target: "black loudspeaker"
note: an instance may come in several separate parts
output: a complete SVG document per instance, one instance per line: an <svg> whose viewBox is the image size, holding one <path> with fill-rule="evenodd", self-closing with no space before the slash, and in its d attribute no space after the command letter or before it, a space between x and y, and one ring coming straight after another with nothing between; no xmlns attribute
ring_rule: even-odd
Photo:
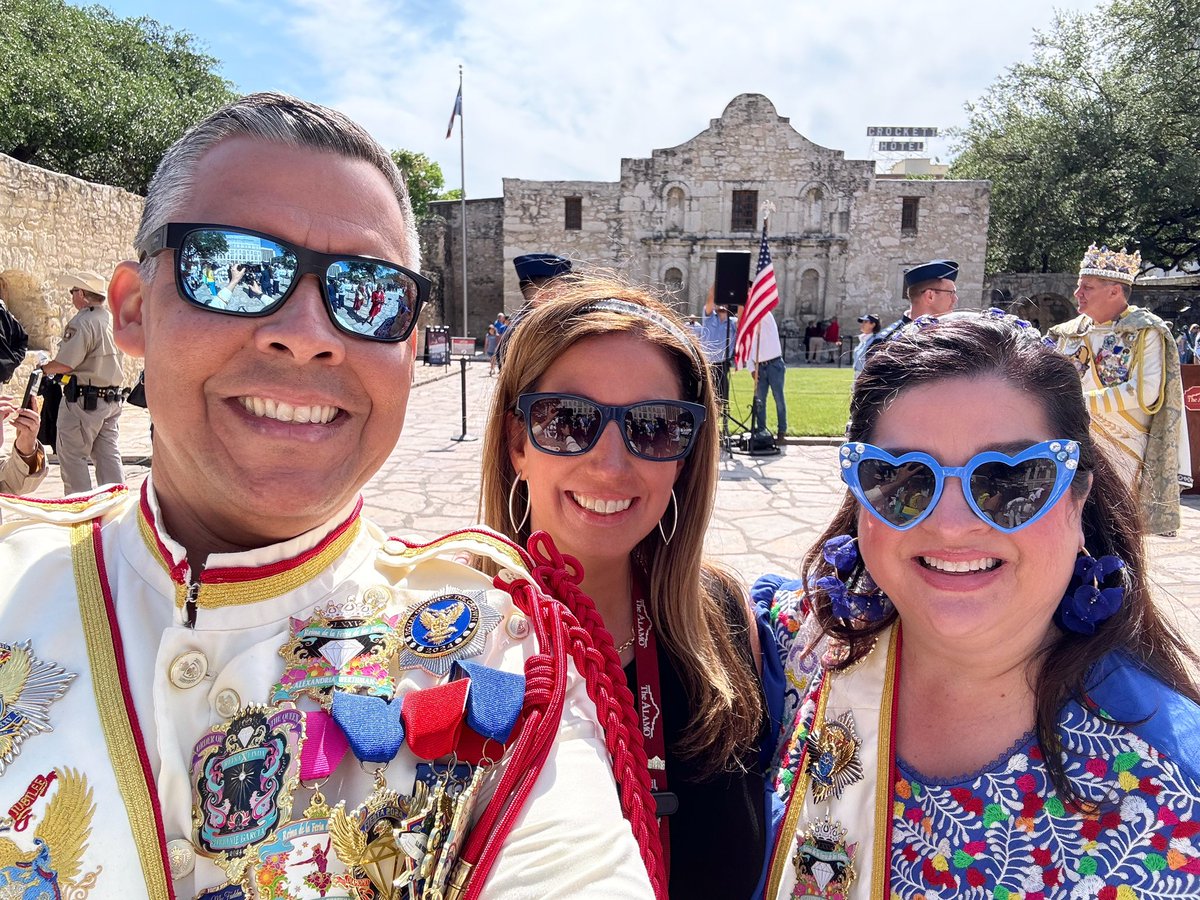
<svg viewBox="0 0 1200 900"><path fill-rule="evenodd" d="M750 273L750 251L731 251L717 250L714 295L716 304L734 308L744 305L747 301Z"/></svg>

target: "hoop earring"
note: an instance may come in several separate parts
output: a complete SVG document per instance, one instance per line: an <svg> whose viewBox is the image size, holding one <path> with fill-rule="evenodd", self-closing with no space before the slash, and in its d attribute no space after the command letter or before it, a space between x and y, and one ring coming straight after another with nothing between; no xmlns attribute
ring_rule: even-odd
<svg viewBox="0 0 1200 900"><path fill-rule="evenodd" d="M517 472L512 482L508 496L508 511L510 522L513 525L515 534L519 534L529 518L531 510L531 502L527 493L524 513L518 524L514 511L514 500L518 485L521 480L521 473Z"/></svg>
<svg viewBox="0 0 1200 900"><path fill-rule="evenodd" d="M670 506L673 510L672 525L669 536L663 528L662 519L660 519L657 526L663 541L664 546L669 545L676 532L678 523L678 505L675 493L672 487L670 500L671 500Z"/></svg>

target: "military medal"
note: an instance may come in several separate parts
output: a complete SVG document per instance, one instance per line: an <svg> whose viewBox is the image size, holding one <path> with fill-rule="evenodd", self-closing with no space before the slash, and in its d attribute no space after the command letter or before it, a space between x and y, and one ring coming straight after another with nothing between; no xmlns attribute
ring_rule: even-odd
<svg viewBox="0 0 1200 900"><path fill-rule="evenodd" d="M57 769L48 776L37 776L25 794L26 798L44 795L52 783L58 786L48 802L31 841L32 847L26 850L7 837L0 839L0 897L34 898L49 897L85 898L95 886L101 870L82 872L82 860L90 839L95 808L92 790L83 774L70 769ZM3 830L13 826L11 817Z"/></svg>
<svg viewBox="0 0 1200 900"><path fill-rule="evenodd" d="M853 862L858 843L845 844L846 830L827 816L809 825L793 857L797 881L792 893L792 900L817 900L821 898L846 898L856 877Z"/></svg>
<svg viewBox="0 0 1200 900"><path fill-rule="evenodd" d="M486 770L481 764L475 768L469 780L464 783L453 800L454 806L446 834L438 855L436 866L432 879L425 887L425 897L429 900L441 900L445 895L447 883L453 867L457 861L470 824L470 820L480 793Z"/></svg>
<svg viewBox="0 0 1200 900"><path fill-rule="evenodd" d="M64 694L76 676L55 664L39 660L31 651L31 641L10 644L0 643L0 777L20 751L21 744L30 736L53 730L49 721L49 706Z"/></svg>
<svg viewBox="0 0 1200 900"><path fill-rule="evenodd" d="M346 868L333 851L330 824L332 813L319 787L336 769L346 751L345 739L325 711L318 710L305 713L305 739L301 754L300 787L316 782L310 802L302 817L281 827L271 842L260 846L254 874L258 900L347 900L351 897Z"/></svg>
<svg viewBox="0 0 1200 900"><path fill-rule="evenodd" d="M212 859L225 870L231 882L239 882L255 857L251 851L272 838L290 813L300 765L300 752L304 739L304 716L294 708L279 710L252 704L202 737L194 746L191 765L193 785L199 797L192 813L197 850Z"/></svg>
<svg viewBox="0 0 1200 900"><path fill-rule="evenodd" d="M289 639L278 652L285 662L285 671L271 693L271 703L293 701L302 696L308 696L328 709L333 689L388 698L394 694L395 687L389 672L389 663L401 643L395 629L400 617L383 614L384 596L367 591L362 598L339 605L332 603L318 610L307 620L291 619Z"/></svg>
<svg viewBox="0 0 1200 900"><path fill-rule="evenodd" d="M396 884L409 867L406 854L398 839L411 825L408 820L420 811L419 819L424 820L425 791L414 791L413 796L403 798L387 787L381 768L376 773L376 789L356 811L347 815L343 803L333 810L329 824L333 847L338 859L356 876L365 877L371 886L352 887L354 896L363 900L372 896L380 900L399 900L403 895L404 886Z"/></svg>
<svg viewBox="0 0 1200 900"><path fill-rule="evenodd" d="M858 753L861 741L857 733L852 711L847 711L838 719L826 722L809 737L808 769L812 782L813 798L818 803L826 802L831 795L839 799L843 790L863 778L863 768Z"/></svg>
<svg viewBox="0 0 1200 900"><path fill-rule="evenodd" d="M486 592L477 590L452 590L416 604L408 611L401 628L403 647L398 664L403 668L420 667L439 677L446 675L454 662L475 656L483 651L487 634L497 627L502 617L486 600Z"/></svg>

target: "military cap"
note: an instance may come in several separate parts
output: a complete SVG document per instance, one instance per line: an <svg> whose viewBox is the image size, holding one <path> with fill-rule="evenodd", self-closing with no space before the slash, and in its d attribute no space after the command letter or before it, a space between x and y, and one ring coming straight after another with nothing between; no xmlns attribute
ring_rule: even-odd
<svg viewBox="0 0 1200 900"><path fill-rule="evenodd" d="M560 256L548 253L536 253L515 257L513 262L519 281L523 283L531 281L548 279L570 273L572 269L571 262L567 259Z"/></svg>
<svg viewBox="0 0 1200 900"><path fill-rule="evenodd" d="M881 323L880 317L874 314L868 314L857 318L858 323L870 322L878 328Z"/></svg>
<svg viewBox="0 0 1200 900"><path fill-rule="evenodd" d="M925 282L941 279L956 281L959 273L959 266L955 260L935 260L921 264L907 271L904 276L904 284L906 288Z"/></svg>

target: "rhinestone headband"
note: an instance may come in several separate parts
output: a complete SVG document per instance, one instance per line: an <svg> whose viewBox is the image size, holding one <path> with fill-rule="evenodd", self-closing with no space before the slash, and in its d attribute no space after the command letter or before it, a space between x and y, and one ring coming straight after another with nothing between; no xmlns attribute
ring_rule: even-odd
<svg viewBox="0 0 1200 900"><path fill-rule="evenodd" d="M608 298L592 302L583 307L582 312L595 311L609 311L627 314L659 326L676 338L687 350L698 370L703 371L703 363L691 337L682 329L668 318L655 311L644 306L627 301L614 298Z"/></svg>

